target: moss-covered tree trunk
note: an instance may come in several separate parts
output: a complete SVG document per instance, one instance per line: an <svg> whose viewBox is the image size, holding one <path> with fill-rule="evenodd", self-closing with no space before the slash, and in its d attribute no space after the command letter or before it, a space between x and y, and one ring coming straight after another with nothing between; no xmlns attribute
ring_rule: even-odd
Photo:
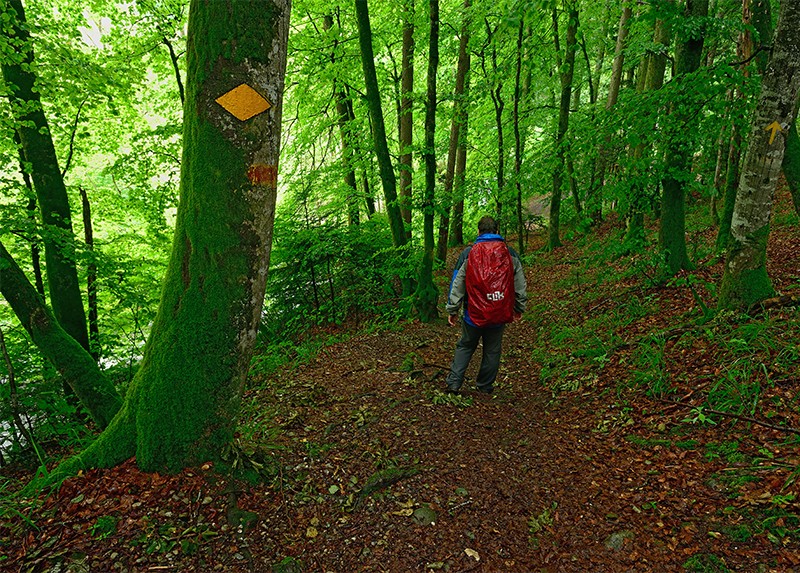
<svg viewBox="0 0 800 573"><path fill-rule="evenodd" d="M557 159L557 163L553 173L553 187L550 205L550 212L548 236L548 249L554 249L561 246L560 234L560 208L562 193L562 186L566 164L566 145L565 138L569 125L569 118L575 57L577 45L578 10L570 5L568 13L568 25L566 35L565 55L561 66L560 54L558 58L560 71L560 77L561 89L559 118L555 142L555 152ZM556 12L554 8L553 14L555 46L557 54L560 53Z"/></svg>
<svg viewBox="0 0 800 573"><path fill-rule="evenodd" d="M662 181L663 186L659 235L659 247L664 254L668 273L672 276L683 269L691 268L686 246L685 231L685 191L691 168L692 145L686 141L687 137L675 135L667 144L665 164L666 173ZM691 28L693 32L676 45L675 75L678 82L682 77L697 70L700 66L704 40L704 31L702 22L708 15L708 0L687 0L685 15L697 24ZM695 114L689 105L694 94L687 94L673 107L674 121L680 122L683 126L681 133L688 136L691 132L690 118Z"/></svg>
<svg viewBox="0 0 800 573"><path fill-rule="evenodd" d="M425 164L425 187L422 207L424 219L424 250L414 300L415 309L421 321L429 322L436 318L438 314L436 309L438 293L433 282L433 266L435 246L434 237L434 209L436 174L435 129L437 86L436 77L439 59L439 0L429 0L430 26L427 83L424 160Z"/></svg>
<svg viewBox="0 0 800 573"><path fill-rule="evenodd" d="M2 243L0 243L0 292L8 303L33 341L48 361L50 361L87 410L94 421L101 428L105 428L112 420L122 404L122 400L111 383L101 373L95 361L81 345L63 329L39 294Z"/></svg>
<svg viewBox="0 0 800 573"><path fill-rule="evenodd" d="M733 214L728 250L719 296L719 308L740 308L747 307L774 294L766 269L766 252L773 198L784 155L786 143L786 131L793 122L800 81L800 2L782 2L770 61L763 78L761 92L750 132L748 150L746 154Z"/></svg>
<svg viewBox="0 0 800 573"><path fill-rule="evenodd" d="M233 439L244 384L261 315L270 253L276 197L280 126L290 7L290 0L277 0L212 2L193 0L190 7L187 50L187 76L180 200L172 251L158 310L140 368L129 389L123 408L109 427L84 453L65 467L69 471L81 466L113 466L135 453L138 465L146 471L175 471L187 465L220 458Z"/></svg>
<svg viewBox="0 0 800 573"><path fill-rule="evenodd" d="M3 43L7 47L2 57L2 73L8 90L15 127L25 160L31 167L31 177L45 230L43 237L48 291L54 315L67 333L74 338L88 351L90 347L84 307L73 254L74 239L69 202L63 177L59 167L54 145L40 99L33 70L34 54L21 0L2 0L0 10L5 17L3 21Z"/></svg>

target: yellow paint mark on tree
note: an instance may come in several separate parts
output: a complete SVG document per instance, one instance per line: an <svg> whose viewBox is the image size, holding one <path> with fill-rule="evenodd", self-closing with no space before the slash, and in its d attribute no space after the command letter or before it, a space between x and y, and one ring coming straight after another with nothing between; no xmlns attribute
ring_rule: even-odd
<svg viewBox="0 0 800 573"><path fill-rule="evenodd" d="M767 131L772 130L770 137L769 144L772 145L777 133L783 131L781 125L776 121L775 121L769 125L764 129Z"/></svg>
<svg viewBox="0 0 800 573"><path fill-rule="evenodd" d="M243 83L219 97L215 101L240 121L244 121L264 112L271 107L270 103L250 86Z"/></svg>

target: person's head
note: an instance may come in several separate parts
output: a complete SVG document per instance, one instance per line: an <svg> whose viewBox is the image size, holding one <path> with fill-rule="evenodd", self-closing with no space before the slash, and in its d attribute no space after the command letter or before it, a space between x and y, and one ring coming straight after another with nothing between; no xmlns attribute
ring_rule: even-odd
<svg viewBox="0 0 800 573"><path fill-rule="evenodd" d="M498 234L498 224L496 220L490 216L484 216L479 220L478 227L479 235L488 234Z"/></svg>

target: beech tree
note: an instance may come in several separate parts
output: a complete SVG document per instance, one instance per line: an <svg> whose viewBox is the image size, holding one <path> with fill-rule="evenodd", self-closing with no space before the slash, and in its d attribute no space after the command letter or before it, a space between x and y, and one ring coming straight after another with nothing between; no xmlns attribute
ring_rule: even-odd
<svg viewBox="0 0 800 573"><path fill-rule="evenodd" d="M193 0L190 7L181 191L173 247L158 310L139 371L132 382L122 408L109 427L81 454L66 463L62 470L114 465L135 454L139 466L146 471L175 471L186 465L218 459L232 441L239 407L261 313L270 252L277 187L277 168L290 7L289 0L210 2Z"/></svg>
<svg viewBox="0 0 800 573"><path fill-rule="evenodd" d="M794 121L795 107L800 86L800 5L795 2L782 2L779 18L773 42L772 56L763 78L761 92L749 135L749 146L745 159L733 213L724 272L720 287L719 304L720 308L747 307L772 295L774 290L766 270L766 253L773 199L785 152L787 131Z"/></svg>
<svg viewBox="0 0 800 573"><path fill-rule="evenodd" d="M3 41L2 73L7 87L22 159L30 165L30 174L45 232L43 236L48 291L54 315L67 333L80 343L83 348L89 351L89 340L86 319L74 257L74 238L71 220L71 212L63 177L56 154L49 126L42 107L36 77L33 70L34 52L21 0L3 0L1 4L3 17Z"/></svg>
<svg viewBox="0 0 800 573"><path fill-rule="evenodd" d="M664 254L669 274L673 275L682 269L687 269L691 267L686 248L685 227L685 201L686 185L691 169L691 154L693 150L689 141L673 139L667 142L666 157L666 173L663 179L662 204L659 238L659 245ZM708 16L708 0L687 0L685 15L697 24L685 31L685 37L676 45L675 80L679 82L687 75L697 70L700 66L704 40L704 28L697 23ZM683 101L675 103L673 112L684 125L682 132L691 130L691 119L693 112L689 105L693 94L681 94Z"/></svg>

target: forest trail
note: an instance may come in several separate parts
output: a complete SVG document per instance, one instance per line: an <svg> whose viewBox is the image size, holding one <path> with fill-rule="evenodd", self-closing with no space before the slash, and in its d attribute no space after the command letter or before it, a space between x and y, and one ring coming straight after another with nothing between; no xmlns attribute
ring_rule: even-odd
<svg viewBox="0 0 800 573"><path fill-rule="evenodd" d="M133 462L72 479L31 514L40 531L12 525L27 532L9 547L8 571L54 571L57 563L87 566L90 571L417 572L786 571L800 570L795 473L799 458L790 434L720 418L715 426L686 423L710 382L720 377L722 354L712 337L662 336L661 364L641 365L643 339L683 323L696 304L689 288L678 286L643 288L635 276L602 283L581 274L584 247L572 245L548 254L538 252L526 267L531 298L525 320L507 327L498 390L491 398L474 391L480 350L472 361L462 396L455 399L440 392L459 332L442 321L429 325L413 322L348 335L289 367L266 368L267 358L256 359L242 419L242 444L269 444L275 456L270 482L256 486L217 477L207 468L189 469L173 477L139 473ZM773 230L770 273L778 288L793 288L800 229L786 226ZM665 401L634 388L633 379L659 369L676 389ZM765 391L762 400L792 399L799 383L795 371ZM775 419L800 427L796 405ZM720 270L719 263L696 272L711 282ZM773 315L772 320L796 319L794 309ZM609 239L613 223L600 230L600 243Z"/></svg>

